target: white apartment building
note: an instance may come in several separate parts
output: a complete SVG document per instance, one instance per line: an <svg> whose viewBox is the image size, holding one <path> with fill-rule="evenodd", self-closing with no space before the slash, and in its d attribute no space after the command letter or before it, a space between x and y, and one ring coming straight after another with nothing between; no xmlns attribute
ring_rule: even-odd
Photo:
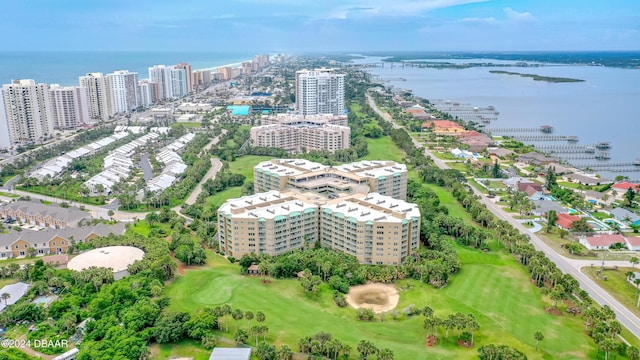
<svg viewBox="0 0 640 360"><path fill-rule="evenodd" d="M99 73L88 73L84 76L80 76L79 79L80 86L86 88L89 96L89 111L90 117L97 120L106 121L112 117L115 113L110 82L103 74L98 72Z"/></svg>
<svg viewBox="0 0 640 360"><path fill-rule="evenodd" d="M180 98L185 96L189 94L188 87L191 81L190 76L191 75L187 76L186 68L181 68L173 67L170 72L171 80L171 86L172 90L173 98Z"/></svg>
<svg viewBox="0 0 640 360"><path fill-rule="evenodd" d="M334 69L317 69L315 70L302 70L296 72L296 105L298 112L304 116L318 114L330 114L339 115L344 113L345 105L345 94L344 90L345 82L345 74L337 74Z"/></svg>
<svg viewBox="0 0 640 360"><path fill-rule="evenodd" d="M12 142L9 133L9 129L8 120L6 114L5 106L4 101L3 90L4 89L0 88L0 148L4 149L8 149L12 146Z"/></svg>
<svg viewBox="0 0 640 360"><path fill-rule="evenodd" d="M149 82L159 84L159 93L156 95L158 100L165 100L174 98L171 77L171 73L172 67L168 67L164 65L156 65L148 68L149 76Z"/></svg>
<svg viewBox="0 0 640 360"><path fill-rule="evenodd" d="M51 110L51 104L49 88L49 84L36 84L34 80L27 79L25 80L15 80L10 84L3 85L2 90L3 110L0 110L0 115L3 115L4 119L0 119L0 130L4 130L5 125L8 135L10 145L25 142L41 143L53 135L54 127L54 119ZM0 137L0 141L6 143L6 138Z"/></svg>
<svg viewBox="0 0 640 360"><path fill-rule="evenodd" d="M54 120L54 128L66 130L74 129L81 125L86 124L91 122L89 111L89 97L87 88L72 86L61 86L57 84L52 84L50 88L50 94L52 109L52 113Z"/></svg>
<svg viewBox="0 0 640 360"><path fill-rule="evenodd" d="M343 198L335 199L317 198L313 200L301 193L289 192L269 191L226 201L218 210L218 239L221 251L226 255L238 258L248 253L268 254L275 256L301 248L312 246L318 239L323 246L355 256L361 263L374 264L399 265L419 248L420 212L417 205L375 193L365 194L354 194Z"/></svg>
<svg viewBox="0 0 640 360"><path fill-rule="evenodd" d="M137 95L138 93L138 104L141 106L146 107L150 106L154 103L152 93L151 84L146 80L139 81L137 86L138 88Z"/></svg>
<svg viewBox="0 0 640 360"><path fill-rule="evenodd" d="M125 113L135 109L139 106L138 83L138 73L130 72L127 70L117 70L112 73L106 75L109 83L110 83L114 107L114 111L117 113Z"/></svg>

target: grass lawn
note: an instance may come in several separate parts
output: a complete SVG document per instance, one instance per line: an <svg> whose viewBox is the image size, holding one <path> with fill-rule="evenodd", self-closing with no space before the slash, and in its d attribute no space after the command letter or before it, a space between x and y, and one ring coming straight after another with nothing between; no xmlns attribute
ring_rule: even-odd
<svg viewBox="0 0 640 360"><path fill-rule="evenodd" d="M583 267L581 270L605 290L631 311L640 317L640 308L637 307L638 295L638 291L635 286L628 282L625 274L630 271L635 272L640 272L640 269L636 268L618 268L618 270L606 270L603 274L607 279L605 282L597 273L600 269L599 265L592 267Z"/></svg>
<svg viewBox="0 0 640 360"><path fill-rule="evenodd" d="M202 127L202 126L201 122L177 122L170 124L170 128L171 126L172 128L181 126L185 128L198 128Z"/></svg>
<svg viewBox="0 0 640 360"><path fill-rule="evenodd" d="M11 198L18 198L21 196L19 195L18 195L10 193L0 191L0 196L3 196Z"/></svg>
<svg viewBox="0 0 640 360"><path fill-rule="evenodd" d="M242 196L242 187L233 187L225 189L221 192L217 193L214 195L207 197L206 204L213 207L217 209L220 206L227 200L233 198L237 198Z"/></svg>
<svg viewBox="0 0 640 360"><path fill-rule="evenodd" d="M1 279L0 280L0 288L4 287L4 286L13 284L17 282L17 280L12 278L3 278ZM7 265L1 262L0 262L0 265L4 266Z"/></svg>
<svg viewBox="0 0 640 360"><path fill-rule="evenodd" d="M239 173L245 175L246 181L250 182L253 181L253 170L254 166L261 162L273 159L272 157L266 156L248 155L244 155L246 156L237 157L236 160L229 163L230 171L234 173Z"/></svg>
<svg viewBox="0 0 640 360"><path fill-rule="evenodd" d="M423 185L426 186L435 192L438 196L442 204L446 206L449 211L449 215L458 218L463 219L467 223L474 223L469 213L467 213L464 209L453 196L452 194L442 187L436 185L430 184Z"/></svg>
<svg viewBox="0 0 640 360"><path fill-rule="evenodd" d="M157 229L164 229L168 236L171 232L169 224L155 223L151 225L145 220L139 220L130 227L130 231L146 237L148 236L152 228Z"/></svg>
<svg viewBox="0 0 640 360"><path fill-rule="evenodd" d="M396 146L390 136L385 136L380 138L374 139L368 138L366 139L368 147L368 154L361 159L364 160L386 160L395 161L400 163L404 163L405 153L401 149Z"/></svg>
<svg viewBox="0 0 640 360"><path fill-rule="evenodd" d="M339 308L333 304L330 290L323 284L317 297L305 295L296 280L275 280L265 286L259 278L243 276L239 273L239 266L211 253L206 269L189 271L167 287L166 293L171 299L171 309L192 312L199 308L227 303L239 309L265 312L269 329L267 341L278 344L287 344L296 350L299 338L321 331L327 331L354 347L360 339L372 340L378 347L393 349L396 359L477 359L477 347L491 343L505 344L516 347L528 355L530 359L595 359L595 345L583 332L582 319L566 315L557 317L547 314L544 309L546 305L537 289L529 283L526 271L509 256L496 253L484 253L474 250L459 248L460 258L464 265L460 274L454 277L445 289L436 289L412 280L402 282L411 287L401 291L398 311L410 305L432 307L439 317L458 311L475 314L481 330L476 333L476 348L466 349L458 347L452 334L447 342L440 333L440 342L433 348L427 349L424 344L425 332L422 327L422 316L394 321L388 315L382 325L380 321L364 322L356 320L356 311L350 308ZM229 334L221 333L230 338L237 327L246 328L248 323L244 320L238 323L227 317L223 321L229 322ZM182 343L173 346L171 351L181 355L181 347L191 354L198 345ZM538 352L534 351L535 343L533 332L543 330L545 337ZM164 359L171 355L166 347L159 358ZM356 358L354 349L351 358Z"/></svg>
<svg viewBox="0 0 640 360"><path fill-rule="evenodd" d="M595 218L599 220L602 220L611 218L611 216L612 215L601 212L592 212L591 215Z"/></svg>
<svg viewBox="0 0 640 360"><path fill-rule="evenodd" d="M208 360L212 350L208 350L199 345L201 344L193 340L184 340L177 344L155 344L150 347L151 353L153 359L163 359L186 358L192 358L195 360Z"/></svg>
<svg viewBox="0 0 640 360"><path fill-rule="evenodd" d="M592 188L593 187L583 185L578 183L570 182L558 182L558 186L559 185L566 188L574 189L587 190L591 190Z"/></svg>

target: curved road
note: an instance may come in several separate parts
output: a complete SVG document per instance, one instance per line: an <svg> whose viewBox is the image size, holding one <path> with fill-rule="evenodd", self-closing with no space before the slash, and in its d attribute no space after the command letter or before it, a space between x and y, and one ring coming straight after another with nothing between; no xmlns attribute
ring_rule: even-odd
<svg viewBox="0 0 640 360"><path fill-rule="evenodd" d="M593 260L583 260L569 259L559 254L552 248L545 243L537 236L508 214L476 188L471 186L475 194L479 196L482 203L497 217L509 223L522 233L530 235L530 240L536 249L542 251L564 273L569 273L577 280L580 285L595 301L601 305L608 305L616 314L617 320L639 339L640 337L640 318L633 313L604 290L588 277L580 271L582 267L601 264L601 261ZM392 124L394 128L402 128L394 123L389 115L380 111L372 98L367 94L368 102L372 109L384 119ZM429 150L425 148L425 155L433 159L436 165L442 169L449 169L446 163L432 154ZM620 261L606 261L605 264L609 266L631 266L630 262ZM417 140L411 137L415 145L419 148L424 147Z"/></svg>

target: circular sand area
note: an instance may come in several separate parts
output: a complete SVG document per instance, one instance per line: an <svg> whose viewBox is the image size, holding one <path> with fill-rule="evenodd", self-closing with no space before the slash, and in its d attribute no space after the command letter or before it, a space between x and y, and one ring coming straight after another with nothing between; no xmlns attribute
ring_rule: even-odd
<svg viewBox="0 0 640 360"><path fill-rule="evenodd" d="M109 268L114 272L119 272L127 269L128 266L138 260L142 260L144 253L141 249L135 247L125 246L111 246L94 249L81 254L71 259L66 267L72 270L79 271L92 267L98 267Z"/></svg>
<svg viewBox="0 0 640 360"><path fill-rule="evenodd" d="M349 292L346 296L346 300L349 305L357 309L362 308L372 309L376 313L380 313L389 311L395 308L399 301L399 293L393 285L378 283L369 283L371 284L360 285L351 287Z"/></svg>

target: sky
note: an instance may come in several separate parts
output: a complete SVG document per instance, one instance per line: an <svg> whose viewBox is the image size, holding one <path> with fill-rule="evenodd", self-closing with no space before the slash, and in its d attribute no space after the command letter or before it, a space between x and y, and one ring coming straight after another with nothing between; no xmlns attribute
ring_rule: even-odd
<svg viewBox="0 0 640 360"><path fill-rule="evenodd" d="M0 32L5 35L0 45L1 51L78 50L211 51L226 52L266 51L296 53L328 51L353 52L368 51L485 51L640 50L640 0L22 0L16 1L4 0L0 14Z"/></svg>

